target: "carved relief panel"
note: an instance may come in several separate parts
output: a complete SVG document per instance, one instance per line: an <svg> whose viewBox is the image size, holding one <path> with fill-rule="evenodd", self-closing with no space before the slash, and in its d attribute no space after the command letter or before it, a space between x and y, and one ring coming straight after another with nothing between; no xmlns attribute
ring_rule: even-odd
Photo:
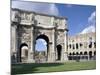
<svg viewBox="0 0 100 75"><path fill-rule="evenodd" d="M27 27L21 26L20 26L18 30L18 38L20 41L20 43L27 43L31 42L31 36L32 38L31 33L31 29Z"/></svg>
<svg viewBox="0 0 100 75"><path fill-rule="evenodd" d="M59 31L58 30L57 36L58 34L57 39L57 44L61 44L64 43L64 33Z"/></svg>
<svg viewBox="0 0 100 75"><path fill-rule="evenodd" d="M23 24L30 25L34 23L34 14L32 13L28 13L24 12L23 14L22 12L20 18L21 16L21 24Z"/></svg>
<svg viewBox="0 0 100 75"><path fill-rule="evenodd" d="M47 26L51 25L51 17L39 15L36 15L35 18L37 21L37 25L40 26Z"/></svg>

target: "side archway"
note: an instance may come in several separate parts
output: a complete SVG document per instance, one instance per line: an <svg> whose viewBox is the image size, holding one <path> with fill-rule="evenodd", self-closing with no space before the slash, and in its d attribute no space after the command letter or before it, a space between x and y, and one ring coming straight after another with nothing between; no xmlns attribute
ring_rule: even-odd
<svg viewBox="0 0 100 75"><path fill-rule="evenodd" d="M57 60L61 60L61 55L62 47L59 43L59 45L57 45Z"/></svg>
<svg viewBox="0 0 100 75"><path fill-rule="evenodd" d="M28 45L26 43L22 43L20 46L19 53L19 60L20 62L24 62L27 61L28 57Z"/></svg>

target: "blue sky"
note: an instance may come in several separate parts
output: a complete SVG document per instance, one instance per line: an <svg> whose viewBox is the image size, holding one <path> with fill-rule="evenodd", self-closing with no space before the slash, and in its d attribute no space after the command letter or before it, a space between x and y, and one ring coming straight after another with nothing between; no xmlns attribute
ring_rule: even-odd
<svg viewBox="0 0 100 75"><path fill-rule="evenodd" d="M90 32L95 32L96 18L96 8L95 6L85 5L80 5L66 4L62 4L46 3L40 3L20 1L14 1L16 0L12 1L12 8L17 8L26 10L38 12L41 13L39 12L46 14L60 16L67 17L68 19L68 26L69 32L67 33L71 36L79 34L82 34ZM46 45L45 40L41 39L43 40L39 39L41 40L37 41L36 48L38 50L44 50L46 49Z"/></svg>
<svg viewBox="0 0 100 75"><path fill-rule="evenodd" d="M91 15L94 11L95 13L96 8L95 10L95 6L88 6L84 5L86 6L82 5L71 5L57 4L57 6L59 10L61 16L66 16L68 19L68 23L69 35L75 35L79 33L90 25L89 23L88 25L88 19Z"/></svg>

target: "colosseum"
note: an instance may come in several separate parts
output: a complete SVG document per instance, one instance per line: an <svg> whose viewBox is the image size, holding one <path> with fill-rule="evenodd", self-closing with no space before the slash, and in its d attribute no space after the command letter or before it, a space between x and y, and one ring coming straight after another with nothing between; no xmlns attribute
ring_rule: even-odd
<svg viewBox="0 0 100 75"><path fill-rule="evenodd" d="M92 33L81 34L73 36L69 36L68 39L68 47L67 45L68 49L68 59L71 60L82 60L80 61L87 60L96 60L96 33L94 32L90 32Z"/></svg>

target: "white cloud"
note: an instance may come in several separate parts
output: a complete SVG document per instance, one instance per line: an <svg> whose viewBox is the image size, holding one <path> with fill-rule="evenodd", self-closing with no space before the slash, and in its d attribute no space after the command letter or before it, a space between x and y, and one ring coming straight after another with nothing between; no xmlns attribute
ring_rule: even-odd
<svg viewBox="0 0 100 75"><path fill-rule="evenodd" d="M39 3L33 2L31 2L27 1L29 2L23 1L12 1L12 8L17 8L25 10L33 11L46 14L53 15L59 15L59 13L58 9L54 3L49 3L51 4L47 3L41 3L37 2Z"/></svg>
<svg viewBox="0 0 100 75"><path fill-rule="evenodd" d="M95 25L96 21L96 12L94 11L88 19L88 23L94 25Z"/></svg>
<svg viewBox="0 0 100 75"><path fill-rule="evenodd" d="M95 26L92 25L84 29L81 33L82 34L93 32L95 32Z"/></svg>
<svg viewBox="0 0 100 75"><path fill-rule="evenodd" d="M90 33L91 32L95 32L96 28L95 29L96 23L96 12L94 11L95 12L91 13L90 17L88 19L88 25L87 23L88 27L87 27L80 32L80 34Z"/></svg>

